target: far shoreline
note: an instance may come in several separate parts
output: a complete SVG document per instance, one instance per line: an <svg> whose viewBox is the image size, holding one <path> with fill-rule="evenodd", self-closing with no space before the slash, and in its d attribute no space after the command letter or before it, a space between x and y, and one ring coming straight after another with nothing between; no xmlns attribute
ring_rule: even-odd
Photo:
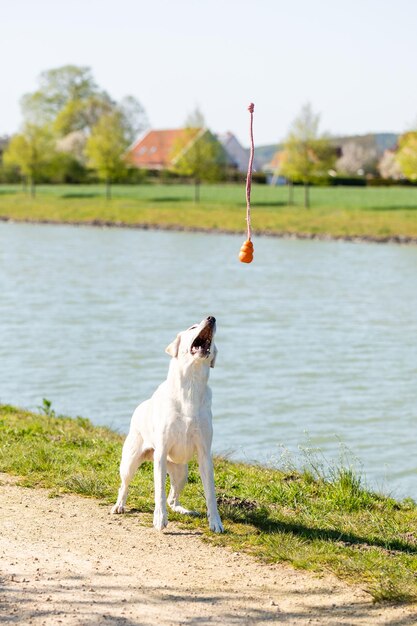
<svg viewBox="0 0 417 626"><path fill-rule="evenodd" d="M209 228L176 224L159 224L148 222L140 222L132 223L117 221L95 219L91 220L66 220L34 219L26 218L18 219L7 216L0 215L0 222L7 223L18 223L46 225L90 226L104 228L121 228L142 230L182 232L212 234L239 235L245 235L246 231L242 229L238 230L231 229ZM332 235L328 233L317 233L282 231L261 230L252 229L253 236L287 239L330 241L342 241L354 243L366 243L412 245L417 245L417 238L403 235L391 235L384 237L380 237L369 235Z"/></svg>

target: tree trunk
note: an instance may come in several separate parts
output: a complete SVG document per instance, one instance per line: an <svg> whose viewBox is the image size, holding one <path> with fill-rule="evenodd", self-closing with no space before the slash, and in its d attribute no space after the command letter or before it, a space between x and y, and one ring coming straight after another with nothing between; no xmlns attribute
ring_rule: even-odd
<svg viewBox="0 0 417 626"><path fill-rule="evenodd" d="M309 184L310 183L306 182L304 184L304 207L306 208L310 208L310 201L309 188Z"/></svg>
<svg viewBox="0 0 417 626"><path fill-rule="evenodd" d="M200 202L200 180L196 178L195 181L195 202L198 203Z"/></svg>
<svg viewBox="0 0 417 626"><path fill-rule="evenodd" d="M106 179L106 200L110 200L111 198L111 183L110 179Z"/></svg>
<svg viewBox="0 0 417 626"><path fill-rule="evenodd" d="M291 206L294 204L293 191L293 182L290 180L288 180L288 205Z"/></svg>
<svg viewBox="0 0 417 626"><path fill-rule="evenodd" d="M35 198L36 194L36 191L35 182L33 178L33 176L30 180L30 194L32 198Z"/></svg>

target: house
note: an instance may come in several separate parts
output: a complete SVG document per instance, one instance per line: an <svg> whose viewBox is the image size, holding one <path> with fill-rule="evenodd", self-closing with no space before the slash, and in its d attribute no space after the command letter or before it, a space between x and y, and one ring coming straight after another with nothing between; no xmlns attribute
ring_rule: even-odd
<svg viewBox="0 0 417 626"><path fill-rule="evenodd" d="M156 171L167 169L173 166L177 156L178 151L183 152L189 148L197 139L202 137L208 131L205 129L184 129L154 130L147 130L129 149L127 155L131 164L139 168Z"/></svg>
<svg viewBox="0 0 417 626"><path fill-rule="evenodd" d="M242 146L234 135L230 131L222 134L217 134L217 139L221 144L228 158L228 164L234 169L242 173L246 173L248 168L249 154L249 150L242 147ZM257 170L258 166L256 156L256 150L255 155L254 169Z"/></svg>
<svg viewBox="0 0 417 626"><path fill-rule="evenodd" d="M128 149L127 157L131 164L139 168L155 171L173 168L178 159L183 155L202 138L206 137L222 146L219 152L226 165L239 172L246 172L248 164L248 150L244 149L233 134L229 132L219 135L214 135L206 128L183 128L181 129L157 130L148 130Z"/></svg>

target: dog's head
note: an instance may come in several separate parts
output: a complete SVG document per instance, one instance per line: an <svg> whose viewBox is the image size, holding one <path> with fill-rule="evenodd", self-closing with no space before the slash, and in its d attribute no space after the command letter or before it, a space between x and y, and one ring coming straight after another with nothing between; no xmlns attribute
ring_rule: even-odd
<svg viewBox="0 0 417 626"><path fill-rule="evenodd" d="M173 342L166 347L166 352L174 358L183 358L197 362L208 364L213 368L215 364L217 349L214 343L214 337L216 329L216 319L210 315L199 323L192 326L186 330L179 333Z"/></svg>

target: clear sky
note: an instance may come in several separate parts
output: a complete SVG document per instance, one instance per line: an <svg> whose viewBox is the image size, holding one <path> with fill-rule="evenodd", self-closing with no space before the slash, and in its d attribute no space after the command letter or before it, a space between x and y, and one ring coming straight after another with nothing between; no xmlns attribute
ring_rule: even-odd
<svg viewBox="0 0 417 626"><path fill-rule="evenodd" d="M233 131L244 145L248 144L248 103L255 102L255 141L259 144L276 143L285 136L291 122L305 102L310 101L314 110L321 113L321 128L333 134L349 134L382 131L402 131L417 124L417 0L256 0L62 0L0 0L0 54L1 62L0 105L0 134L9 134L17 130L21 121L19 103L21 95L36 88L36 80L41 71L66 64L89 65L98 83L116 99L132 93L142 103L154 128L174 128L182 125L187 115L197 106L202 110L208 125L214 132Z"/></svg>

